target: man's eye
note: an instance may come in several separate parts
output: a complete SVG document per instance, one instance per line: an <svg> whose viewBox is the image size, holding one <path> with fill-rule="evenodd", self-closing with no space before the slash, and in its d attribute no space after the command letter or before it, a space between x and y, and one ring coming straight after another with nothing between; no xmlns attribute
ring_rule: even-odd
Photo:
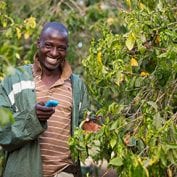
<svg viewBox="0 0 177 177"><path fill-rule="evenodd" d="M47 48L51 48L53 47L49 44L45 44L45 47Z"/></svg>
<svg viewBox="0 0 177 177"><path fill-rule="evenodd" d="M66 51L66 48L59 48L56 50L61 51Z"/></svg>
<svg viewBox="0 0 177 177"><path fill-rule="evenodd" d="M65 46L58 46L57 50L60 51L66 51L67 49L67 47Z"/></svg>

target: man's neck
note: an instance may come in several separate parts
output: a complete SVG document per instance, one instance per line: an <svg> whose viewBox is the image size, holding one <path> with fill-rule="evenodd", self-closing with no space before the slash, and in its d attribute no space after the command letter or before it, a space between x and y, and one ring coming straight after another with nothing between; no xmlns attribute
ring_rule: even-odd
<svg viewBox="0 0 177 177"><path fill-rule="evenodd" d="M62 71L58 69L54 70L51 71L46 69L47 68L43 68L42 73L41 80L48 86L50 86L54 84L61 76Z"/></svg>
<svg viewBox="0 0 177 177"><path fill-rule="evenodd" d="M61 76L62 70L61 68L57 68L54 70L48 70L47 68L43 67L42 68L42 78L43 76L46 77L54 77L58 76L56 77Z"/></svg>

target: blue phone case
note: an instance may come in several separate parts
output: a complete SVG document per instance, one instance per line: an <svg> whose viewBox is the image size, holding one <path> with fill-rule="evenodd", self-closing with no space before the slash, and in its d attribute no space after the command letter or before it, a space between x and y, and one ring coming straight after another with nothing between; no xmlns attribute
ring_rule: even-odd
<svg viewBox="0 0 177 177"><path fill-rule="evenodd" d="M60 103L56 100L48 100L45 104L46 107L55 107Z"/></svg>

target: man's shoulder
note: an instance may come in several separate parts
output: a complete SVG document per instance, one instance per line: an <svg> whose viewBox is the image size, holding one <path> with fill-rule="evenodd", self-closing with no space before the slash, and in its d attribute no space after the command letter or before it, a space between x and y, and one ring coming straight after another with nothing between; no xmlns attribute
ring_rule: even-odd
<svg viewBox="0 0 177 177"><path fill-rule="evenodd" d="M32 75L32 69L31 65L24 65L22 66L16 67L14 70L3 79L2 83L15 83L20 81L21 80L32 80L33 76Z"/></svg>
<svg viewBox="0 0 177 177"><path fill-rule="evenodd" d="M28 72L31 73L32 71L32 64L27 64L29 65L23 65L16 68L16 71L20 73Z"/></svg>
<svg viewBox="0 0 177 177"><path fill-rule="evenodd" d="M71 79L73 87L74 88L77 90L84 91L86 87L84 82L82 78L81 79L80 75L76 74L72 74L71 77Z"/></svg>
<svg viewBox="0 0 177 177"><path fill-rule="evenodd" d="M73 73L71 75L71 79L80 79L80 75Z"/></svg>
<svg viewBox="0 0 177 177"><path fill-rule="evenodd" d="M71 79L73 83L77 83L78 84L79 83L83 83L83 81L79 74L75 74L73 73L72 72Z"/></svg>
<svg viewBox="0 0 177 177"><path fill-rule="evenodd" d="M20 66L15 69L15 74L20 75L20 76L26 74L32 74L32 65L30 64L26 65L24 65Z"/></svg>

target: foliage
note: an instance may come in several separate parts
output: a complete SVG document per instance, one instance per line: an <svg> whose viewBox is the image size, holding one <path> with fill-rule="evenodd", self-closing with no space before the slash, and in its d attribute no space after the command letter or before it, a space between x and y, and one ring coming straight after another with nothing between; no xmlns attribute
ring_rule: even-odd
<svg viewBox="0 0 177 177"><path fill-rule="evenodd" d="M0 129L4 127L9 123L14 123L14 119L12 114L8 109L4 108L0 108L0 116L1 114L0 123ZM1 176L5 162L5 153L0 145L0 176Z"/></svg>
<svg viewBox="0 0 177 177"><path fill-rule="evenodd" d="M130 5L128 10L118 11L118 15L121 20L120 29L125 29L116 34L112 32L105 26L102 27L102 37L92 41L88 57L83 60L85 72L85 76L89 91L93 98L92 102L96 109L99 109L96 114L104 116L104 122L100 131L96 133L87 133L78 128L75 135L70 141L71 149L75 157L81 156L83 162L89 155L96 161L106 159L109 163L109 167L113 167L120 176L127 177L160 177L166 176L171 177L177 175L177 128L176 124L177 120L176 108L177 98L177 48L176 39L177 37L176 8L165 2L160 1L152 10L142 3L137 3L136 8L131 9Z"/></svg>
<svg viewBox="0 0 177 177"><path fill-rule="evenodd" d="M23 58L27 48L32 50L29 51L32 52L33 45L30 44L30 38L33 34L36 29L36 21L34 17L30 17L24 20L18 18L14 18L9 15L7 11L7 5L4 1L0 1L0 11L1 19L0 17L1 34L2 32L0 46L1 44L0 53L1 64L0 67L0 78L1 78L5 75L3 74L12 73L13 71L13 66L15 66L21 64L26 64L30 62L30 60L23 60L20 58ZM26 57L27 57L29 53L27 51ZM22 46L25 45L24 47Z"/></svg>
<svg viewBox="0 0 177 177"><path fill-rule="evenodd" d="M0 108L0 113L1 117L0 122L1 127L2 127L9 123L9 122L14 123L14 119L12 113L6 108Z"/></svg>
<svg viewBox="0 0 177 177"><path fill-rule="evenodd" d="M39 32L41 29L42 25L48 21L59 21L65 24L69 28L70 34L70 45L69 50L68 59L72 64L74 71L78 73L82 73L81 62L82 58L88 54L88 47L91 40L91 36L97 36L97 31L94 30L94 24L102 20L105 20L109 17L114 15L110 10L115 9L114 4L112 7L111 3L115 4L116 0L112 1L105 6L103 1L99 0L95 1L89 0L78 1L68 0L69 1L38 0L34 1L30 0L22 1L24 0L0 0L0 33L1 37L0 44L0 61L1 59L0 68L0 81L6 75L14 72L14 68L18 65L28 64L32 62L36 47L35 47ZM4 125L14 121L12 115L7 112L7 110L0 110L1 115L0 120L0 127ZM0 149L0 175L2 170L2 164L4 157L2 151ZM110 17L109 23L111 26L112 22Z"/></svg>

